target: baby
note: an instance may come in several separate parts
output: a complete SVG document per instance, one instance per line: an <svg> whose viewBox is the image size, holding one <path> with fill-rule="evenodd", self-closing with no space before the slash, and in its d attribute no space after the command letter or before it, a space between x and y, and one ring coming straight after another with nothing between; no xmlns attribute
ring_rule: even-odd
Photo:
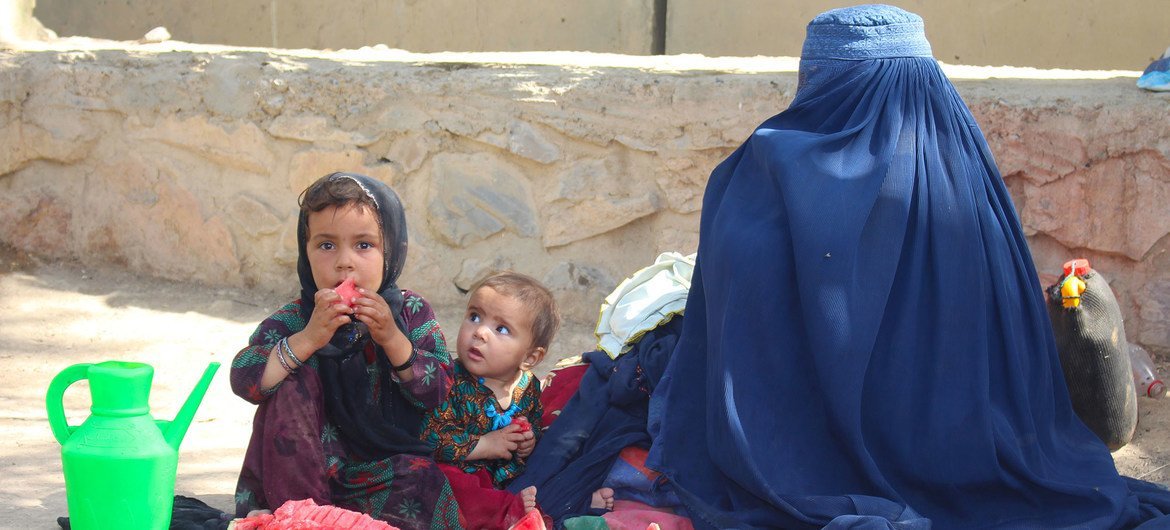
<svg viewBox="0 0 1170 530"><path fill-rule="evenodd" d="M465 315L458 334L454 384L446 401L429 412L424 421L422 438L433 446L435 459L448 478L469 528L508 528L536 506L536 487L528 487L516 495L501 489L524 470L526 458L532 453L541 430L540 385L531 371L544 357L561 321L552 293L535 279L519 273L507 271L490 275L472 288Z"/></svg>

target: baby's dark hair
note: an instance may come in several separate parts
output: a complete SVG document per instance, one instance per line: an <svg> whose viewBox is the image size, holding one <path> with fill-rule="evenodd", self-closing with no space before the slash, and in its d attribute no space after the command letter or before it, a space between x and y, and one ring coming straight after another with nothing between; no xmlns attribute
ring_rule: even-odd
<svg viewBox="0 0 1170 530"><path fill-rule="evenodd" d="M561 317L555 299L550 290L535 279L524 274L512 271L501 271L492 274L476 283L471 289L471 293L483 287L490 287L499 293L519 300L526 308L534 313L532 328L533 334L533 346L547 350L561 324Z"/></svg>
<svg viewBox="0 0 1170 530"><path fill-rule="evenodd" d="M321 211L330 207L339 207L347 205L354 205L359 208L372 212L378 211L376 202L357 181L346 176L342 173L332 173L318 179L303 191L299 198L298 203L303 214L302 219L306 220L309 214Z"/></svg>

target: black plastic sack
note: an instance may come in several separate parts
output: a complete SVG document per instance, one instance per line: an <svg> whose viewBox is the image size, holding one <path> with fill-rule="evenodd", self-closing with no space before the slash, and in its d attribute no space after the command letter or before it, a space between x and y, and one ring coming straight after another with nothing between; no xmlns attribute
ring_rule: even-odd
<svg viewBox="0 0 1170 530"><path fill-rule="evenodd" d="M1074 410L1083 422L1114 452L1130 442L1135 431L1137 419L1137 403L1122 316L1115 295L1102 275L1089 267L1087 260L1073 260L1065 265L1065 272L1060 281L1048 288L1048 307L1062 367ZM1084 281L1083 291L1078 293L1076 280ZM1079 301L1073 298L1079 293Z"/></svg>

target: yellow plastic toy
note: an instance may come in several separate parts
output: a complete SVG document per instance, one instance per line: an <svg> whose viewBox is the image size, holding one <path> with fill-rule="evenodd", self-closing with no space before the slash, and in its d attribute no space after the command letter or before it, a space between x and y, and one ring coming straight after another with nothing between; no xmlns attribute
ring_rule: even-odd
<svg viewBox="0 0 1170 530"><path fill-rule="evenodd" d="M1086 284L1080 277L1089 273L1092 269L1087 259L1080 258L1067 261L1063 266L1064 278L1061 283L1060 289L1062 300L1062 306L1067 309L1071 309L1078 308L1081 302L1081 296L1086 288Z"/></svg>
<svg viewBox="0 0 1170 530"><path fill-rule="evenodd" d="M1065 309L1079 308L1081 295L1084 291L1086 285L1084 281L1074 275L1069 275L1063 281L1061 287L1062 304Z"/></svg>

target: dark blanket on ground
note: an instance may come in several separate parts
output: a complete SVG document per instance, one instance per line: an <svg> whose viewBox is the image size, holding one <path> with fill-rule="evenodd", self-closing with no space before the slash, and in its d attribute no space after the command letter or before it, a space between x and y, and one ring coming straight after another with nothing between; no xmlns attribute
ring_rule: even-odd
<svg viewBox="0 0 1170 530"><path fill-rule="evenodd" d="M176 494L170 527L171 530L226 530L233 519L232 515L214 508L197 499L183 496ZM71 526L68 517L59 517L57 521L62 530L70 530Z"/></svg>
<svg viewBox="0 0 1170 530"><path fill-rule="evenodd" d="M622 449L628 446L649 447L650 438L646 431L648 399L658 382L674 347L684 319L678 316L645 334L630 351L614 360L601 350L583 354L590 367L581 379L579 388L529 457L527 470L508 486L515 493L528 486L536 486L540 508L559 525L568 517L590 513L589 506L592 493L600 488Z"/></svg>

